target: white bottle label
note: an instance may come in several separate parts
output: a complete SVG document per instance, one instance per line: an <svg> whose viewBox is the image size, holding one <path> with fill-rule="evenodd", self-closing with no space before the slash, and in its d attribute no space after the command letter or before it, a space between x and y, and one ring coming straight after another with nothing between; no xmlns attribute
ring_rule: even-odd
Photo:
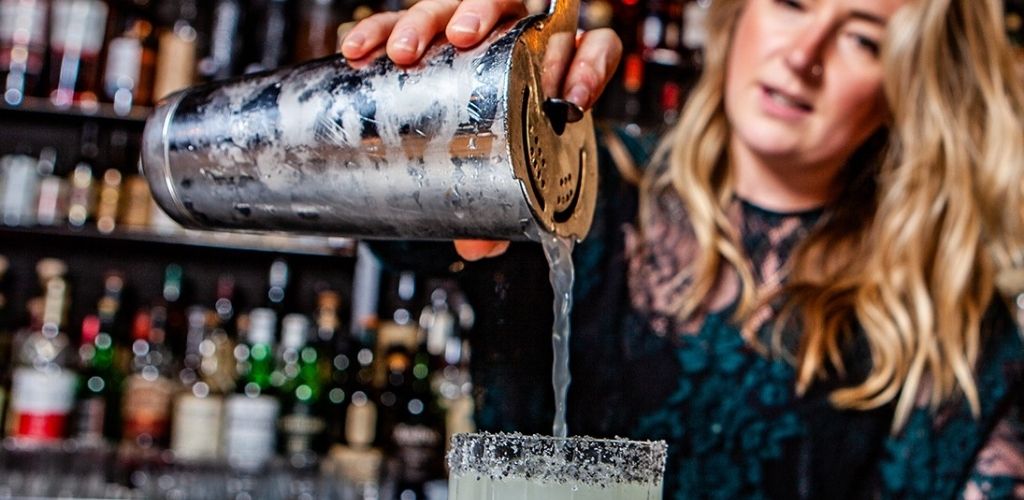
<svg viewBox="0 0 1024 500"><path fill-rule="evenodd" d="M56 440L64 437L68 416L74 404L74 395L77 378L75 374L66 370L59 370L50 372L42 371L27 367L19 367L13 372L11 405L14 418L14 434L19 437L46 440Z"/></svg>
<svg viewBox="0 0 1024 500"><path fill-rule="evenodd" d="M276 426L279 413L279 401L269 396L262 396L251 398L244 395L233 395L228 398L225 407L223 434L224 440L224 451L228 462L231 466L242 469L253 469L261 467L273 457L276 443Z"/></svg>
<svg viewBox="0 0 1024 500"><path fill-rule="evenodd" d="M188 460L212 460L217 458L220 450L220 429L224 404L222 398L218 396L198 397L189 393L185 393L176 400L174 407L171 448L177 458Z"/></svg>

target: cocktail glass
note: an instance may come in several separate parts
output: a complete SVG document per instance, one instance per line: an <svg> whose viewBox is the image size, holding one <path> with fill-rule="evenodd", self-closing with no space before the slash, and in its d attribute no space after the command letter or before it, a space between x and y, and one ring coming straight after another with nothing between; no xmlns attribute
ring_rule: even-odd
<svg viewBox="0 0 1024 500"><path fill-rule="evenodd" d="M559 438L535 435L478 433L454 435L448 459L450 469L449 500L554 500L558 499L591 500L649 500L662 498L662 484L667 446L664 441L649 442L620 439L596 439L584 437Z"/></svg>

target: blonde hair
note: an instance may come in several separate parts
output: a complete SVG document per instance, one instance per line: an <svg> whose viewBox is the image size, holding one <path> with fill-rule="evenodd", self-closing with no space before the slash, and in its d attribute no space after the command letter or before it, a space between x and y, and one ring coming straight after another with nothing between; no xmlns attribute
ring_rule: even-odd
<svg viewBox="0 0 1024 500"><path fill-rule="evenodd" d="M893 429L900 429L915 406L925 398L932 409L963 396L976 415L980 405L974 374L983 341L982 318L994 299L996 273L1021 267L1024 244L1024 89L1016 78L1011 48L1004 32L999 0L915 0L893 17L884 47L885 91L892 117L890 127L883 127L854 153L843 172L844 190L829 205L824 220L790 257L787 283L781 294L787 304L777 318L777 333L788 312L797 312L803 333L795 357L798 393L833 370L844 373L842 347L858 326L866 339L873 361L869 374L857 385L833 391L831 401L840 408L871 409L896 401ZM752 271L725 210L733 197L726 158L729 133L723 102L726 57L732 32L745 0L716 0L708 16L711 29L705 72L682 112L679 124L658 151L667 168L648 177L641 202L641 225L651 217L652 197L670 188L686 205L701 252L688 271L693 284L677 306L681 317L691 317L715 285L721 265L737 270L742 287L736 319L741 321L770 299L758 296Z"/></svg>

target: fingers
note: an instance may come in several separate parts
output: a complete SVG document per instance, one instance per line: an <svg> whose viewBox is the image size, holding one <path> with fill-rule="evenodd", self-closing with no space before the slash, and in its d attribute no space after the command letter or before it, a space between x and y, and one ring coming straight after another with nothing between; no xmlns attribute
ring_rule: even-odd
<svg viewBox="0 0 1024 500"><path fill-rule="evenodd" d="M622 43L613 30L605 28L586 32L580 38L575 57L567 75L563 88L563 94L565 99L585 109L589 109L594 103L612 77L621 57L622 51Z"/></svg>
<svg viewBox="0 0 1024 500"><path fill-rule="evenodd" d="M435 36L442 31L460 5L459 0L421 0L415 4L397 21L387 41L387 54L397 65L408 65L416 63Z"/></svg>
<svg viewBox="0 0 1024 500"><path fill-rule="evenodd" d="M522 0L463 0L420 0L407 11L378 13L362 21L350 30L342 44L341 52L347 59L357 59L367 56L385 44L387 54L397 65L412 65L419 60L430 43L438 34L444 32L449 41L457 47L468 48L482 41L503 18L523 17L527 12Z"/></svg>
<svg viewBox="0 0 1024 500"><path fill-rule="evenodd" d="M485 258L498 256L504 253L508 249L510 242L506 241L474 240L456 240L454 243L456 251L462 258L468 261L476 261Z"/></svg>
<svg viewBox="0 0 1024 500"><path fill-rule="evenodd" d="M449 41L456 47L465 48L475 45L484 39L493 29L501 19L526 16L527 12L525 5L521 0L464 0L460 5L455 15L447 25L445 33Z"/></svg>
<svg viewBox="0 0 1024 500"><path fill-rule="evenodd" d="M387 40L400 16L401 12L386 12L373 15L361 21L348 32L341 46L341 52L347 59L359 59L367 55L383 44Z"/></svg>

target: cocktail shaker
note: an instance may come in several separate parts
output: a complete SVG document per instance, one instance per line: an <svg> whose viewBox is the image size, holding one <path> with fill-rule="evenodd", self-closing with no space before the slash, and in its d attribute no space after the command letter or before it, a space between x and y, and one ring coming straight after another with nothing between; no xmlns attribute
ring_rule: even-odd
<svg viewBox="0 0 1024 500"><path fill-rule="evenodd" d="M482 44L461 51L441 40L430 47L419 65L399 68L382 54L354 62L337 55L291 67L191 88L175 94L160 103L145 127L141 168L159 205L180 224L194 228L329 234L367 238L437 239L467 238L524 239L538 229L581 240L591 224L597 187L595 139L591 117L553 97L561 82L561 74L575 47L578 0L555 0L549 13L506 24Z"/></svg>

